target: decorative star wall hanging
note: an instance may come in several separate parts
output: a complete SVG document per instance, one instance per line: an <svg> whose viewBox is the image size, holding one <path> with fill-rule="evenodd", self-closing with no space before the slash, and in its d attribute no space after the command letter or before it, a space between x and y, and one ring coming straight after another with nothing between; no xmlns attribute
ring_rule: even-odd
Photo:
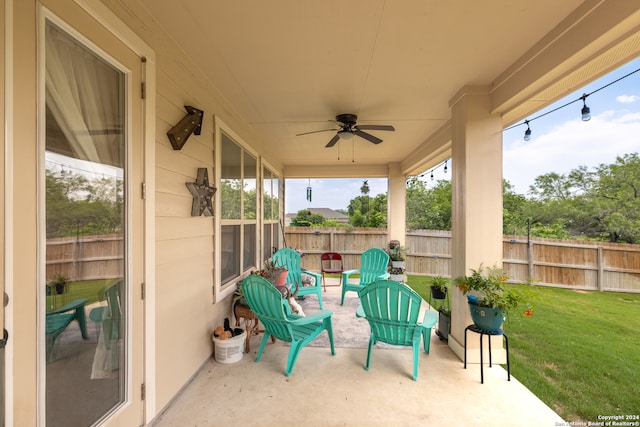
<svg viewBox="0 0 640 427"><path fill-rule="evenodd" d="M216 192L216 188L209 185L208 172L207 168L198 168L196 182L187 182L185 184L193 196L192 209L191 216L200 216L204 214L206 216L213 216L214 212L212 202L212 195Z"/></svg>

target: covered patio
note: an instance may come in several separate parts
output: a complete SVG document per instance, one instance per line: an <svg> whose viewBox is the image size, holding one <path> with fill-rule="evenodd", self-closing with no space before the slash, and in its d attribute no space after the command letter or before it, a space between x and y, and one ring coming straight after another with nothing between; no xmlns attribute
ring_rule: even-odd
<svg viewBox="0 0 640 427"><path fill-rule="evenodd" d="M501 426L525 425L530 426L554 426L564 421L514 377L508 382L506 369L498 365L484 366L485 382L481 385L479 365L471 362L465 371L462 361L432 331L430 354L420 353L419 375L416 383L411 379L412 353L410 348L374 348L370 371L363 370L367 349L337 348L333 357L328 348L307 346L303 349L290 378L283 375L289 348L281 342L268 343L260 362L256 363L255 358L262 334L252 337L251 350L239 362L224 364L210 358L153 424L157 427L232 425L331 426L361 425L376 426L408 426L427 425L478 426L482 425ZM328 287L326 295L340 295L340 287ZM345 298L358 298L352 292ZM364 321L354 317L353 322Z"/></svg>
<svg viewBox="0 0 640 427"><path fill-rule="evenodd" d="M55 261L73 281L83 280L79 264L47 249L49 219L56 218L48 201L47 173L59 169L47 156L62 156L61 171L80 161L100 165L98 177L118 159L113 181L116 221L108 232L117 236L121 250L108 257L83 252L80 261L111 263L116 273L96 272L95 279L123 279L118 377L115 404L92 413L96 425L351 425L361 420L374 425L523 425L551 426L560 419L515 380L507 382L502 368L486 369L485 384L480 384L477 360L465 371L462 367L464 328L471 320L461 292L452 292L452 330L447 345L432 335L432 354L422 355L418 382L410 379L411 353L407 350L378 350L370 372L363 371L365 349L338 348L335 358L324 348L305 347L290 379L283 375L286 347L271 343L260 364L253 363L259 337L253 337L252 350L241 362L225 365L212 361L211 331L230 315L230 303L238 281L262 265L282 242L287 178L384 178L388 180L388 225L382 248L390 238L405 243L406 181L450 159L453 190L451 276L459 276L482 263L489 265L502 261L502 132L549 104L640 55L640 4L637 0L489 1L387 0L238 2L201 0L0 0L3 92L0 107L4 128L2 135L2 274L6 308L0 308L8 338L4 368L5 412L0 417L8 426L65 425L65 420L46 421L55 396L88 408L99 396L74 392L47 378L45 335L47 268ZM59 46L74 46L81 68L56 73L63 87L80 82L77 76L96 78L89 63L98 62L112 77L113 123L95 123L83 117L101 109L102 97L88 89L102 87L101 79L65 89L70 99L51 104L50 66L75 64L54 54ZM98 155L96 135L117 136L117 154ZM175 145L176 134L182 138L192 111L201 111L202 125L187 126L188 140ZM77 222L59 237L82 237ZM52 120L51 108L75 115ZM504 354L496 344L496 360L502 362ZM87 228L86 236L103 233Z"/></svg>

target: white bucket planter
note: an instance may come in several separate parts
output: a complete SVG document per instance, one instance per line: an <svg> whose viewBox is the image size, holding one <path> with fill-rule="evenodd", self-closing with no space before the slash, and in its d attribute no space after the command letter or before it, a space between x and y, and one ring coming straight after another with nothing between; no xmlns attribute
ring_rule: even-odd
<svg viewBox="0 0 640 427"><path fill-rule="evenodd" d="M404 261L391 261L392 265L392 267L396 268L400 268L404 267Z"/></svg>
<svg viewBox="0 0 640 427"><path fill-rule="evenodd" d="M212 335L212 339L215 345L215 360L220 363L232 363L240 361L243 357L245 340L247 335L245 330L243 333L234 337L221 340Z"/></svg>

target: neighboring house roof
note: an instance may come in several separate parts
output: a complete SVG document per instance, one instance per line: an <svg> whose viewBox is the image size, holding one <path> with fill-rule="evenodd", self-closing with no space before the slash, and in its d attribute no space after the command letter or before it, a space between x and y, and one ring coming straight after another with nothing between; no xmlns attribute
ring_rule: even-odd
<svg viewBox="0 0 640 427"><path fill-rule="evenodd" d="M311 212L311 214L318 214L322 216L327 219L332 219L340 222L349 223L349 217L339 212L329 208L308 208L307 210ZM285 215L286 219L290 220L296 217L298 213L289 213Z"/></svg>

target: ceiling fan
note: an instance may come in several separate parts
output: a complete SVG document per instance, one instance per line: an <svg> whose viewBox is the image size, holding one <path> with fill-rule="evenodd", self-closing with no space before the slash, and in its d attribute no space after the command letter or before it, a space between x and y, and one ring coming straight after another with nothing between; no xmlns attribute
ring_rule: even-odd
<svg viewBox="0 0 640 427"><path fill-rule="evenodd" d="M357 125L357 115L351 114L341 114L336 116L336 120L340 125L339 129L332 128L298 134L296 136L304 135L321 132L332 131L337 131L336 135L330 140L326 146L327 148L332 147L341 139L352 139L354 134L375 144L380 144L383 140L375 136L363 131L364 130L372 130L395 131L394 127L389 125Z"/></svg>

